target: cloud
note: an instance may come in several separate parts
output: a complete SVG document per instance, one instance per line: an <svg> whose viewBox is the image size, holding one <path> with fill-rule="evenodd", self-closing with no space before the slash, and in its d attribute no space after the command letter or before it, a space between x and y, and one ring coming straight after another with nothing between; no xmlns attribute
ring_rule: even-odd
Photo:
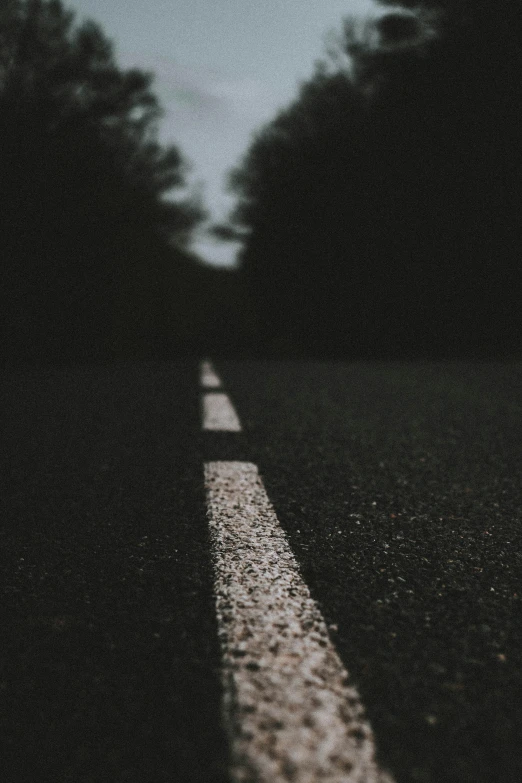
<svg viewBox="0 0 522 783"><path fill-rule="evenodd" d="M119 56L122 66L126 68L134 67L153 72L155 78L152 88L159 98L162 104L176 104L181 108L185 107L202 112L219 113L225 109L223 102L212 92L212 84L214 77L211 72L195 68L187 68L171 57L133 52L123 50Z"/></svg>

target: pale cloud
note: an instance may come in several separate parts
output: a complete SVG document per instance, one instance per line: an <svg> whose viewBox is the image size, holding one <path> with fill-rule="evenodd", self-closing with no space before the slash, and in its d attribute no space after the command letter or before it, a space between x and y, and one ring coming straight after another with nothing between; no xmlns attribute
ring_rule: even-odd
<svg viewBox="0 0 522 783"><path fill-rule="evenodd" d="M124 68L136 67L146 71L151 71L155 77L152 89L158 96L163 106L171 103L203 112L220 112L224 107L219 97L212 92L212 83L215 76L210 72L196 68L189 68L179 63L176 59L164 56L122 51L119 55L119 60Z"/></svg>

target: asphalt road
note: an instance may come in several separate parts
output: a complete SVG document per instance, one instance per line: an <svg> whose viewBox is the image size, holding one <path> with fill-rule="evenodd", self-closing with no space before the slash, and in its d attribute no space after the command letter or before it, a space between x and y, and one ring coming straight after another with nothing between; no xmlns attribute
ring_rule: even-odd
<svg viewBox="0 0 522 783"><path fill-rule="evenodd" d="M225 783L229 764L227 743L221 724L220 664L202 464L213 459L255 462L310 590L332 630L331 639L356 684L375 733L380 763L401 783L521 783L522 689L521 364L443 364L215 362L244 428L240 433L201 432L198 362L22 369L8 371L2 383L0 533L2 572L0 719L2 781L25 781Z"/></svg>

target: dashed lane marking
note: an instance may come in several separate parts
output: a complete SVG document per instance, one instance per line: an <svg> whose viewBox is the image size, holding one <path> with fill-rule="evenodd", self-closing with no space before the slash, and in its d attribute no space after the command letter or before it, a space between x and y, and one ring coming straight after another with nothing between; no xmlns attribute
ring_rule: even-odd
<svg viewBox="0 0 522 783"><path fill-rule="evenodd" d="M237 414L227 394L223 393L215 393L213 392L204 394L202 402L203 406L202 412L203 416L203 430L240 432L242 428Z"/></svg>
<svg viewBox="0 0 522 783"><path fill-rule="evenodd" d="M221 380L215 371L211 362L207 360L200 363L200 383L203 388L213 388L215 389L223 387Z"/></svg>
<svg viewBox="0 0 522 783"><path fill-rule="evenodd" d="M377 767L373 732L365 716L358 692L348 681L348 676L329 638L324 620L300 575L297 564L254 464L222 461L205 463L205 480L214 563L216 604L223 664L224 715L232 750L232 780L236 783L377 783L393 783L392 778Z"/></svg>

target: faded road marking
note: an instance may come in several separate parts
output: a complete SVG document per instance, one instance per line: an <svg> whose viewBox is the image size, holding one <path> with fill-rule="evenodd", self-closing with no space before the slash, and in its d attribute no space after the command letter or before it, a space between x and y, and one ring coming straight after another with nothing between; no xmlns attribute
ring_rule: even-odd
<svg viewBox="0 0 522 783"><path fill-rule="evenodd" d="M228 396L224 393L206 393L203 398L203 429L208 430L219 431L240 432L242 428L236 412Z"/></svg>
<svg viewBox="0 0 522 783"><path fill-rule="evenodd" d="M200 383L203 388L221 388L222 384L221 380L215 371L211 362L207 360L200 363Z"/></svg>
<svg viewBox="0 0 522 783"><path fill-rule="evenodd" d="M255 464L242 462L210 462L205 464L205 478L215 573L216 604L223 663L224 713L232 751L232 780L243 783L393 783L392 779L377 768L374 738L356 689L348 683L348 676L329 638L323 618L300 575L297 564L266 493Z"/></svg>

